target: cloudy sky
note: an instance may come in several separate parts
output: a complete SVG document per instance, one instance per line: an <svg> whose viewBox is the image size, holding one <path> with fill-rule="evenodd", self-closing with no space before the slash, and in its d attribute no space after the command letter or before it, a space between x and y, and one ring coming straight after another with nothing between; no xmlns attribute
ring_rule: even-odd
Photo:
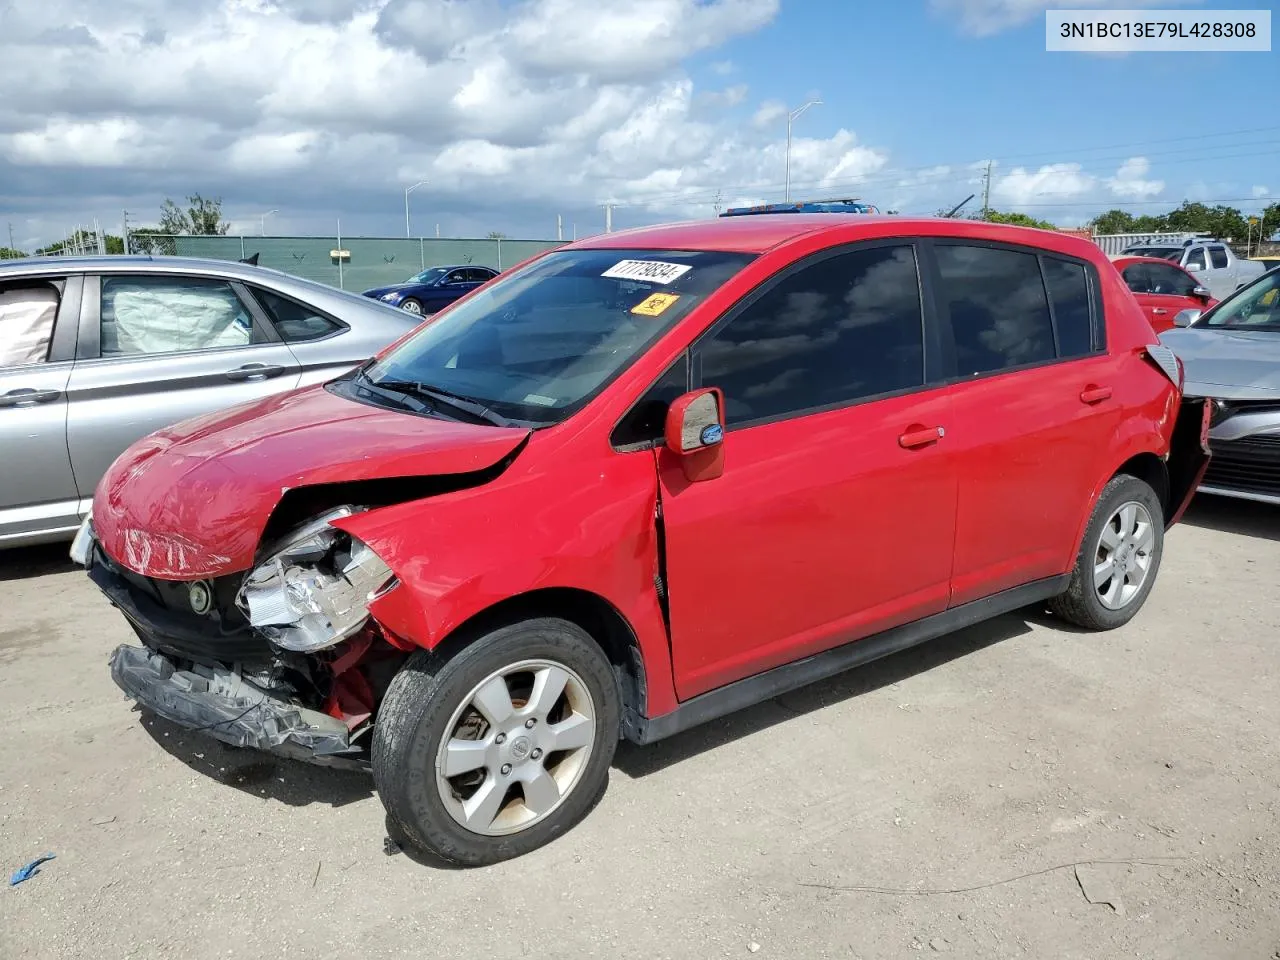
<svg viewBox="0 0 1280 960"><path fill-rule="evenodd" d="M782 198L787 108L822 99L795 122L791 170L793 196L857 195L907 213L931 213L979 191L987 160L993 161L992 204L1073 225L1110 206L1159 211L1187 197L1259 206L1280 192L1280 126L1275 124L1275 54L1046 54L1043 2L1029 0L268 0L0 0L0 229L28 250L96 217L116 233L125 208L135 223L155 222L165 196L221 196L234 232L258 232L269 209L268 233L331 233L339 217L346 235L403 236L405 186L426 180L412 195L413 235L477 236L498 229L513 237L551 237L560 213L566 237L602 231L604 202L614 202L614 226L714 214L715 206ZM1136 7L1143 0L1075 0L1053 6Z"/></svg>

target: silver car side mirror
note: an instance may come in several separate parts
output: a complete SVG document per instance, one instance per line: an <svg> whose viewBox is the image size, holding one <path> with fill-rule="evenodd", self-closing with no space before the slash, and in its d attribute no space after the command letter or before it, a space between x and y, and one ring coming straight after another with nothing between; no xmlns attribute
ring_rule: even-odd
<svg viewBox="0 0 1280 960"><path fill-rule="evenodd" d="M1195 309L1185 309L1176 314L1173 321L1175 327L1188 327L1201 316L1202 311Z"/></svg>
<svg viewBox="0 0 1280 960"><path fill-rule="evenodd" d="M1192 289L1192 296L1203 299L1209 299L1212 295L1210 289L1202 285L1198 285Z"/></svg>

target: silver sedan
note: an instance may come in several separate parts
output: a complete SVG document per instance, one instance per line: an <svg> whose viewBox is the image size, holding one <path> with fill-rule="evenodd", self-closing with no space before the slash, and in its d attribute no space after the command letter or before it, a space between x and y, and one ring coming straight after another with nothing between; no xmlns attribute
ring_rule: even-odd
<svg viewBox="0 0 1280 960"><path fill-rule="evenodd" d="M126 447L149 433L189 417L330 379L368 358L415 327L420 319L360 296L264 268L226 261L115 256L105 257L25 259L0 263L0 548L71 538L88 509L99 478Z"/></svg>
<svg viewBox="0 0 1280 960"><path fill-rule="evenodd" d="M1212 456L1200 490L1206 493L1280 504L1280 271L1273 270L1237 291L1203 314L1196 310L1183 311L1175 319L1176 326L1159 337L1182 360L1185 376L1184 396L1212 399L1209 439Z"/></svg>

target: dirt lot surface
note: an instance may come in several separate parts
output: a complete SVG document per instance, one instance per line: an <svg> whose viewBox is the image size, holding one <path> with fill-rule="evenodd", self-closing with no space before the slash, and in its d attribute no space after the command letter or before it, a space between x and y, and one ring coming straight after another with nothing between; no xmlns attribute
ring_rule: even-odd
<svg viewBox="0 0 1280 960"><path fill-rule="evenodd" d="M1280 509L1202 499L1170 537L1158 584L1144 612L1127 628L1104 636L1067 632L1040 614L1004 617L644 750L622 746L604 802L574 832L525 859L482 870L450 871L383 852L384 817L369 780L234 751L133 712L109 680L105 658L132 634L60 548L0 555L0 782L0 866L5 876L40 853L58 854L25 884L0 887L0 956L14 957L477 957L855 957L1272 958L1280 942Z"/></svg>

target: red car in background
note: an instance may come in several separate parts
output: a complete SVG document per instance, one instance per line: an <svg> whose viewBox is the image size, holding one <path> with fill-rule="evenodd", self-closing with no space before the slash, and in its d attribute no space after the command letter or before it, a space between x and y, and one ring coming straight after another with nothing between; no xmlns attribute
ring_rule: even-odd
<svg viewBox="0 0 1280 960"><path fill-rule="evenodd" d="M1207 310L1218 302L1196 277L1176 264L1157 257L1125 256L1116 258L1113 262L1157 333L1173 328L1175 315L1185 309Z"/></svg>
<svg viewBox="0 0 1280 960"><path fill-rule="evenodd" d="M456 864L482 865L529 852L573 827L600 797L619 739L648 744L860 664L1028 604L1046 604L1066 621L1094 631L1119 627L1139 612L1157 577L1165 529L1177 521L1206 466L1207 402L1181 403L1182 373L1097 245L1051 232L950 219L790 214L748 215L604 234L553 250L473 291L370 362L332 381L174 426L134 444L105 475L72 553L139 635L112 655L114 681L144 708L213 738L322 764L369 766L397 839Z"/></svg>

